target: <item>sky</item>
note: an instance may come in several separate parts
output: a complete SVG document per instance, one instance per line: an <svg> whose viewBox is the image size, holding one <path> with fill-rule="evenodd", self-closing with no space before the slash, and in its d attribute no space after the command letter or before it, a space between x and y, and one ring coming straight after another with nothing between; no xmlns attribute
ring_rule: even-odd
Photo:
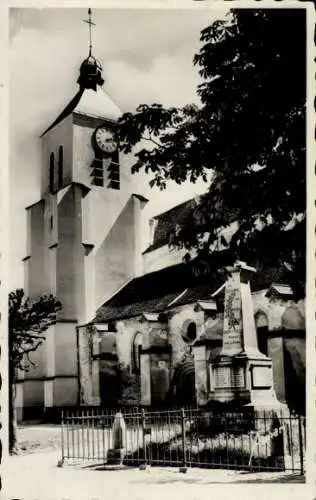
<svg viewBox="0 0 316 500"><path fill-rule="evenodd" d="M9 109L10 243L10 290L23 286L23 269L22 260L26 253L26 207L40 199L41 148L40 135L76 93L79 66L88 53L88 26L82 21L88 18L87 9L69 8L20 9L10 9L9 84ZM157 102L167 106L180 106L192 102L199 103L196 88L200 81L198 70L192 63L193 56L200 48L199 34L201 30L216 19L224 17L225 11L206 8L174 9L108 9L93 9L92 16L96 25L93 31L93 53L102 64L105 81L104 89L123 112L132 111L140 104ZM137 177L138 191L150 200L144 211L144 225L148 225L148 218L205 191L207 187L205 183L178 185L170 184L165 192L148 188L149 177L143 175Z"/></svg>

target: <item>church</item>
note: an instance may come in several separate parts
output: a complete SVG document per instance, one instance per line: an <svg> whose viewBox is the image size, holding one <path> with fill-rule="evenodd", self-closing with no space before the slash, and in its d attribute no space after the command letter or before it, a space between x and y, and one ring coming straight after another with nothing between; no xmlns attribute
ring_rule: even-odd
<svg viewBox="0 0 316 500"><path fill-rule="evenodd" d="M183 261L184 251L170 249L169 239L173 226L185 223L188 211L199 201L192 199L154 217L149 221L150 241L146 249L141 247L142 211L148 201L141 193L134 192L131 171L133 155L120 153L115 124L122 113L103 89L102 67L92 54L91 47L88 56L81 65L78 81L78 92L64 110L42 134L41 199L27 208L27 254L24 259L25 273L25 294L32 299L44 293L52 293L61 301L63 308L58 314L56 324L48 330L45 341L32 356L34 367L28 372L19 373L16 388L16 403L19 420L42 418L50 409L83 405L95 406L113 404L116 367L121 364L139 384L139 404L156 406L170 404L179 405L206 404L212 389L211 365L222 348L225 283L213 281L209 276L197 277ZM258 349L272 361L274 389L278 400L296 411L305 412L305 317L304 302L295 302L286 269L268 269L250 281Z"/></svg>

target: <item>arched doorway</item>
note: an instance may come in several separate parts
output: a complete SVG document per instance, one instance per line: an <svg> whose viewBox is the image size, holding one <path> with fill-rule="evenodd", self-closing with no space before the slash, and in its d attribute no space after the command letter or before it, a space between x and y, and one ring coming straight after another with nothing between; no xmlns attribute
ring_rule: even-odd
<svg viewBox="0 0 316 500"><path fill-rule="evenodd" d="M263 354L268 355L268 335L269 331L268 324L268 318L265 312L264 312L260 310L255 314L255 320L257 335L257 339L258 347L259 351Z"/></svg>
<svg viewBox="0 0 316 500"><path fill-rule="evenodd" d="M172 401L174 405L181 406L191 406L196 404L195 376L194 364L191 359L184 361L177 366L174 372L171 385L172 391Z"/></svg>

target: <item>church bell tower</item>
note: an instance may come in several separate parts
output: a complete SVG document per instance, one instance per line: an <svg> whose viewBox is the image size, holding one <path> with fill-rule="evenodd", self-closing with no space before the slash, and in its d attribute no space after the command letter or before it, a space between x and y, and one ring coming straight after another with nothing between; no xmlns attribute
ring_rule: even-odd
<svg viewBox="0 0 316 500"><path fill-rule="evenodd" d="M102 66L92 54L92 30L91 9L87 23L89 27L89 53L80 66L77 93L69 103L42 135L41 200L27 208L28 228L27 255L25 259L25 293L32 298L44 293L52 293L61 301L63 308L59 314L57 324L47 332L47 339L41 348L34 353L36 368L27 374L19 391L20 406L24 407L37 405L43 408L76 404L78 399L77 327L92 320L98 307L130 279L142 273L140 240L141 222L141 211L147 200L141 196L133 194L131 168L132 156L120 154L117 127L117 122L122 113L103 88Z"/></svg>

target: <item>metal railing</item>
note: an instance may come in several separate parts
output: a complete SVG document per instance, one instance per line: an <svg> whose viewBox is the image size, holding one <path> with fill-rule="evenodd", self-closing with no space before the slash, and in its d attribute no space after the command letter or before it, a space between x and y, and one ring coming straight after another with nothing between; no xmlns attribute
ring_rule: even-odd
<svg viewBox="0 0 316 500"><path fill-rule="evenodd" d="M141 465L178 466L182 470L188 467L219 468L254 471L288 471L304 475L305 449L305 417L279 413L277 414L270 411L217 413L196 408L147 411L142 408L120 410L124 419L124 427L122 431L122 446L124 453L124 464L136 466ZM62 414L62 463L89 463L106 464L108 451L114 447L113 428L116 411L105 411L101 409L79 410L73 411L65 410Z"/></svg>

